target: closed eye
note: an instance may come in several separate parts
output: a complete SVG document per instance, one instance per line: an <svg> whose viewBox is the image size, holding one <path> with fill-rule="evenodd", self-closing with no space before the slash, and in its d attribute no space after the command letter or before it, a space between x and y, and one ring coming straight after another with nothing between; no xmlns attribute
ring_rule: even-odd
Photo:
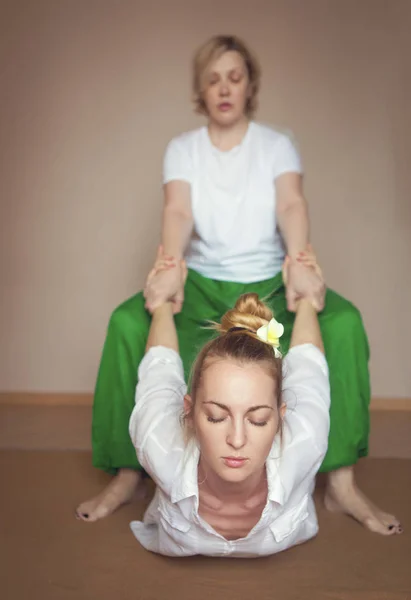
<svg viewBox="0 0 411 600"><path fill-rule="evenodd" d="M226 417L222 418L216 419L210 416L208 416L207 419L209 422L214 423L220 423L224 421Z"/></svg>
<svg viewBox="0 0 411 600"><path fill-rule="evenodd" d="M226 417L220 418L217 419L210 416L208 416L207 419L208 422L215 423L220 423L224 421L225 421ZM268 421L262 421L258 422L250 420L249 419L249 423L253 425L258 427L262 427L267 425Z"/></svg>

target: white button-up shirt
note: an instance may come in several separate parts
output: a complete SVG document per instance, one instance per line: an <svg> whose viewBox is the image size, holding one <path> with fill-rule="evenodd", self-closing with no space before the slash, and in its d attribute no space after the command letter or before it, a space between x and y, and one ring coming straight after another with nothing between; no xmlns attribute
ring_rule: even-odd
<svg viewBox="0 0 411 600"><path fill-rule="evenodd" d="M148 550L170 556L186 556L198 554L216 556L255 557L272 554L308 540L318 533L318 524L312 496L316 474L326 453L329 429L329 415L330 395L327 363L323 354L312 344L292 347L283 362L283 399L287 406L283 432L283 443L277 435L266 462L268 489L267 501L259 521L245 537L230 542L217 532L198 514L199 498L197 472L200 453L195 440L185 444L181 418L183 411L183 399L186 389L181 359L175 351L162 347L151 348L140 364L135 406L130 421L130 433L140 463L157 484L155 495L144 516L143 522L135 521L131 523L131 529L138 540Z"/></svg>

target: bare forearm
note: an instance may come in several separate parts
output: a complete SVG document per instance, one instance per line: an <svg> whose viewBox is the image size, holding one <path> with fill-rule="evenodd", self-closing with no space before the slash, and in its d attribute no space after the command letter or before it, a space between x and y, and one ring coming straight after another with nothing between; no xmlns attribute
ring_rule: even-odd
<svg viewBox="0 0 411 600"><path fill-rule="evenodd" d="M301 299L298 304L296 312L296 316L293 328L291 339L290 348L302 344L311 343L324 352L324 348L320 329L317 314L310 300L305 299Z"/></svg>
<svg viewBox="0 0 411 600"><path fill-rule="evenodd" d="M183 258L186 249L190 239L193 227L193 220L191 216L166 205L163 211L162 234L162 243L165 254L172 256L177 260Z"/></svg>
<svg viewBox="0 0 411 600"><path fill-rule="evenodd" d="M153 314L146 348L146 352L151 348L157 346L162 346L173 349L178 352L178 339L173 314L173 308L172 303L167 302L155 310Z"/></svg>
<svg viewBox="0 0 411 600"><path fill-rule="evenodd" d="M305 251L309 242L309 222L308 207L305 199L301 197L285 209L277 213L277 217L279 228L285 242L288 255L293 258L301 251Z"/></svg>

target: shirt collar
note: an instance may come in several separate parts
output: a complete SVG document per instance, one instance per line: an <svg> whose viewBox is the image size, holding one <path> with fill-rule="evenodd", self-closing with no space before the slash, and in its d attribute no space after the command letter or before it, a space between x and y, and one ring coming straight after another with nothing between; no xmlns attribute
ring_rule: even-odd
<svg viewBox="0 0 411 600"><path fill-rule="evenodd" d="M286 491L280 476L281 444L281 442L278 436L276 436L269 454L266 461L266 465L268 489L268 499L273 502L283 505L285 500Z"/></svg>

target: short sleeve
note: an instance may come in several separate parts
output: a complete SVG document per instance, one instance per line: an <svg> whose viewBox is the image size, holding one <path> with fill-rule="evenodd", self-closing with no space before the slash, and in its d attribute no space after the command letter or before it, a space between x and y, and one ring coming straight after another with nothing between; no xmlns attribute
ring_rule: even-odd
<svg viewBox="0 0 411 600"><path fill-rule="evenodd" d="M284 173L290 172L294 172L302 174L303 170L300 155L295 145L288 136L282 135L276 144L275 151L273 173L273 178L274 180Z"/></svg>
<svg viewBox="0 0 411 600"><path fill-rule="evenodd" d="M141 362L138 373L138 381L135 397L135 406L130 419L129 432L140 463L158 484L164 486L169 478L173 476L173 468L180 458L184 448L184 440L183 429L180 421L183 410L183 400L186 390L182 361L178 353L169 348L158 346L150 349Z"/></svg>
<svg viewBox="0 0 411 600"><path fill-rule="evenodd" d="M168 145L165 152L163 164L163 183L165 184L171 181L176 180L186 181L191 184L192 182L192 162L189 151L181 138L174 138Z"/></svg>

